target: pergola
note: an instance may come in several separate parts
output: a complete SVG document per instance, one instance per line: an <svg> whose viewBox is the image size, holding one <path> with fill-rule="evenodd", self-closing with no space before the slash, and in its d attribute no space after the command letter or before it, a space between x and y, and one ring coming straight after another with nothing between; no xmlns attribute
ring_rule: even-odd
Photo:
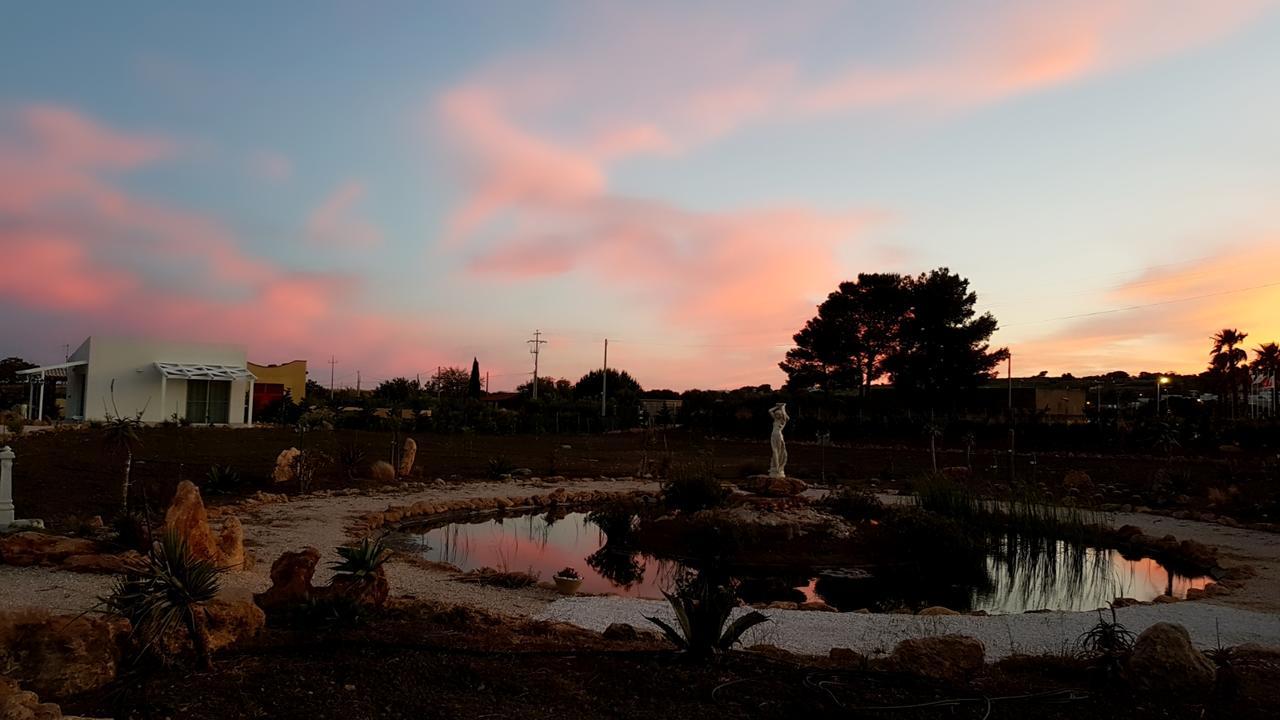
<svg viewBox="0 0 1280 720"><path fill-rule="evenodd" d="M71 368L87 365L87 361L72 361L18 371L17 375L26 376L29 389L29 399L27 407L27 420L43 419L46 380L51 378L65 381ZM38 406L34 406L35 399L35 387L38 382L40 389ZM39 407L39 413L37 417L32 417L33 407Z"/></svg>
<svg viewBox="0 0 1280 720"><path fill-rule="evenodd" d="M256 378L247 368L238 366L196 363L155 362L155 365L162 375L160 399L160 406L164 409L167 383L168 379L232 381L240 379L249 381L248 393L250 400L246 405L247 411L246 422L251 426L253 421L252 412L253 388Z"/></svg>

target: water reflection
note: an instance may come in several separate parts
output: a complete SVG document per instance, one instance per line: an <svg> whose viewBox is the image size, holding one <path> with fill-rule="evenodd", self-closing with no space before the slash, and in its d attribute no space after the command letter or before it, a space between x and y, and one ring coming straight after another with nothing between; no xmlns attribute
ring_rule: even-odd
<svg viewBox="0 0 1280 720"><path fill-rule="evenodd" d="M1015 536L999 537L985 563L985 573L975 566L972 578L941 582L922 573L914 565L888 563L869 568L827 572L799 567L765 576L738 575L738 594L747 602L823 600L843 610L865 608L885 610L941 605L958 610L983 610L993 613L1013 613L1030 609L1091 610L1121 596L1147 600L1166 593L1184 597L1188 588L1203 588L1209 579L1178 577L1152 559L1127 560L1117 552L1052 541L1031 541ZM404 534L404 542L429 560L449 563L466 570L487 566L501 570L530 572L546 580L568 565L577 569L583 576L582 592L659 599L683 569L680 563L627 549L625 542L608 543L608 536L581 512L499 518L479 523L459 523Z"/></svg>

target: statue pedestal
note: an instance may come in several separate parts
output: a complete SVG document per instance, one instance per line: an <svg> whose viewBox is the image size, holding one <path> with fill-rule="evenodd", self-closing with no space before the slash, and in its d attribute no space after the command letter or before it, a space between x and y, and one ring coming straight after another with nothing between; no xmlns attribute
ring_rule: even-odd
<svg viewBox="0 0 1280 720"><path fill-rule="evenodd" d="M808 488L808 484L801 480L795 478L781 477L774 477L770 475L752 475L739 484L742 489L755 494L770 497L792 497L800 494Z"/></svg>

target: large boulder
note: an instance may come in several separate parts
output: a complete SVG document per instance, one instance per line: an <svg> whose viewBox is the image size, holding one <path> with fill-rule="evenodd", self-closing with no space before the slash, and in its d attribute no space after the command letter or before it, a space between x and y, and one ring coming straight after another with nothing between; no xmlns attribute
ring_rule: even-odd
<svg viewBox="0 0 1280 720"><path fill-rule="evenodd" d="M219 598L197 607L196 612L200 613L208 641L208 651L214 652L255 636L264 628L266 620L265 612L249 599L229 600ZM192 650L192 643L184 625L176 624L165 635L164 646L168 653L175 655Z"/></svg>
<svg viewBox="0 0 1280 720"><path fill-rule="evenodd" d="M101 552L101 546L95 541L83 538L68 537L49 533L32 531L24 531L0 536L0 562L10 565L23 566L42 564L58 564L70 556L96 554Z"/></svg>
<svg viewBox="0 0 1280 720"><path fill-rule="evenodd" d="M165 517L165 528L176 532L185 539L188 548L193 557L209 561L222 568L234 570L244 569L245 563L245 553L243 543L243 532L239 522L234 516L226 516L221 530L216 537L209 525L207 513L200 494L199 488L189 481L181 481Z"/></svg>
<svg viewBox="0 0 1280 720"><path fill-rule="evenodd" d="M389 462L383 461L377 461L372 464L369 469L370 479L382 482L393 482L396 478L395 468Z"/></svg>
<svg viewBox="0 0 1280 720"><path fill-rule="evenodd" d="M266 592L254 594L254 602L265 611L270 612L291 608L306 602L311 596L314 589L311 584L316 568L321 556L320 551L314 547L305 547L299 552L284 552L271 566L270 575L272 585Z"/></svg>
<svg viewBox="0 0 1280 720"><path fill-rule="evenodd" d="M416 441L412 438L406 438L403 445L398 471L398 477L410 477L416 460L417 446Z"/></svg>
<svg viewBox="0 0 1280 720"><path fill-rule="evenodd" d="M1157 697L1203 698L1211 691L1215 678L1215 665L1194 647L1185 628L1178 624L1159 622L1146 629L1138 636L1127 664L1127 675L1136 688Z"/></svg>
<svg viewBox="0 0 1280 720"><path fill-rule="evenodd" d="M740 484L741 488L752 493L768 497L790 497L798 495L808 488L807 484L803 481L798 479L785 477L778 478L765 475L752 475Z"/></svg>
<svg viewBox="0 0 1280 720"><path fill-rule="evenodd" d="M37 693L21 690L17 682L7 677L0 676L0 720L58 720L63 717L58 705L50 703L40 703Z"/></svg>
<svg viewBox="0 0 1280 720"><path fill-rule="evenodd" d="M958 682L970 678L983 668L985 657L985 647L981 641L971 637L959 635L943 635L934 637L912 638L900 642L888 657L888 666L895 670L951 682Z"/></svg>
<svg viewBox="0 0 1280 720"><path fill-rule="evenodd" d="M277 457L272 476L275 483L285 483L292 482L297 480L297 462L301 454L300 450L294 447L290 447L282 451Z"/></svg>
<svg viewBox="0 0 1280 720"><path fill-rule="evenodd" d="M129 634L129 623L123 619L82 615L58 615L29 610L0 612L0 673L24 683L30 690L45 696L63 696L99 688L114 679L122 645Z"/></svg>
<svg viewBox="0 0 1280 720"><path fill-rule="evenodd" d="M360 605L367 607L382 607L385 603L389 596L389 584L383 568L379 567L374 574L361 577L343 575L335 576L328 587L316 589L321 597L345 597Z"/></svg>

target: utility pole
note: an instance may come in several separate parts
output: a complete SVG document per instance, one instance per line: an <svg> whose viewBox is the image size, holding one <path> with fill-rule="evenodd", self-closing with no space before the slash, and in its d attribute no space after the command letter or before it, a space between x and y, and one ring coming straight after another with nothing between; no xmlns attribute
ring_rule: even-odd
<svg viewBox="0 0 1280 720"><path fill-rule="evenodd" d="M332 354L329 362L331 369L330 383L329 387L330 393L330 399L332 399L334 395L334 368L336 364L336 360Z"/></svg>
<svg viewBox="0 0 1280 720"><path fill-rule="evenodd" d="M607 414L607 374L608 366L607 362L608 348L608 339L604 339L604 354L602 370L602 384L601 407L601 413L603 419Z"/></svg>
<svg viewBox="0 0 1280 720"><path fill-rule="evenodd" d="M1008 392L1008 407L1010 415L1012 418L1013 406L1013 401L1012 368L1012 353L1010 352L1007 359L1007 370Z"/></svg>
<svg viewBox="0 0 1280 720"><path fill-rule="evenodd" d="M69 361L70 349L70 344L63 344L64 354L64 361Z"/></svg>
<svg viewBox="0 0 1280 720"><path fill-rule="evenodd" d="M358 395L361 389L361 371L357 369L357 386L356 388Z"/></svg>
<svg viewBox="0 0 1280 720"><path fill-rule="evenodd" d="M538 364L541 344L546 344L546 341L540 339L540 330L535 330L534 338L527 341L531 346L529 351L533 355L534 363L532 389L532 399L537 400L538 383Z"/></svg>
<svg viewBox="0 0 1280 720"><path fill-rule="evenodd" d="M489 371L486 371L485 375L484 388L485 393L487 394L490 392L489 387Z"/></svg>

